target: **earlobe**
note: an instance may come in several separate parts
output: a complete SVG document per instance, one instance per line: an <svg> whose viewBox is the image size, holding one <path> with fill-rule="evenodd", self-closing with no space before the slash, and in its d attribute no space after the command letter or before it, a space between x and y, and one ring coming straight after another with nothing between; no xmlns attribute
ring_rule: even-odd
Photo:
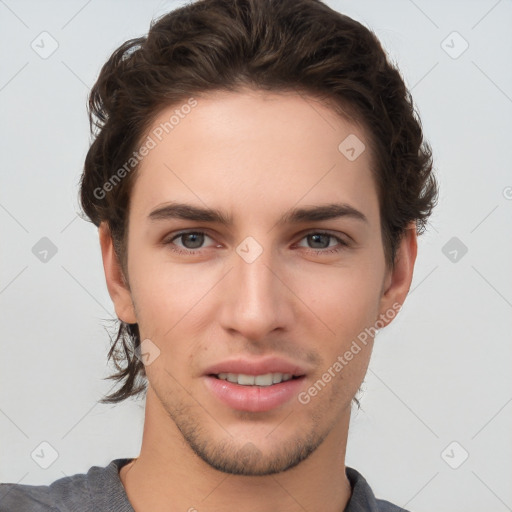
<svg viewBox="0 0 512 512"><path fill-rule="evenodd" d="M390 269L387 273L381 300L380 318L392 318L384 323L388 325L394 317L386 314L391 309L395 310L397 305L402 306L410 289L417 252L417 237L416 226L413 221L406 230L397 249L394 269Z"/></svg>
<svg viewBox="0 0 512 512"><path fill-rule="evenodd" d="M131 294L125 281L121 267L113 246L111 234L107 224L104 220L98 228L103 264L108 292L113 302L116 314L121 321L128 323L137 323L134 309Z"/></svg>

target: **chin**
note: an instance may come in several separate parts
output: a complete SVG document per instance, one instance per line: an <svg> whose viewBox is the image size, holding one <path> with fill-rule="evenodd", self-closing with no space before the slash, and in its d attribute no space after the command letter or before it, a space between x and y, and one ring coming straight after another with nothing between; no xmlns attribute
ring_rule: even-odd
<svg viewBox="0 0 512 512"><path fill-rule="evenodd" d="M284 472L296 466L307 458L319 447L325 436L319 436L314 434L304 435L299 438L295 437L285 442L280 442L278 446L270 446L266 443L267 447L260 449L256 443L248 442L240 446L236 446L234 438L230 438L215 444L212 439L205 440L194 430L186 432L182 431L188 444L198 457L211 467L221 472L228 474L246 476L265 476Z"/></svg>

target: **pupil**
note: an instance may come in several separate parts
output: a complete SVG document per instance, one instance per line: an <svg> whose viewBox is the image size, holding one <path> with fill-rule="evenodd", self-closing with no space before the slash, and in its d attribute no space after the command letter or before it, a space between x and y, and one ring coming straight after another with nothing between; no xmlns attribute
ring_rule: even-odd
<svg viewBox="0 0 512 512"><path fill-rule="evenodd" d="M188 233L183 235L183 240L184 246L190 249L199 248L202 244L204 240L204 235L200 233ZM192 239L192 246L189 246L186 242L185 244L186 240L188 240Z"/></svg>
<svg viewBox="0 0 512 512"><path fill-rule="evenodd" d="M327 243L327 245L324 244L324 246L319 248L325 248L328 247L329 243L328 245L329 237L331 235L321 234L314 234L309 236L313 239L314 239L314 243L317 243L319 238L323 237L324 239ZM319 247L316 247L314 248L318 248Z"/></svg>

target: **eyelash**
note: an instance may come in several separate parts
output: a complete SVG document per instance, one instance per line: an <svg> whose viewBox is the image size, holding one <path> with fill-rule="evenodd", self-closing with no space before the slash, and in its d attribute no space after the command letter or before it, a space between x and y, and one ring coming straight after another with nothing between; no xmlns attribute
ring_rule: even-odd
<svg viewBox="0 0 512 512"><path fill-rule="evenodd" d="M315 249L305 248L307 253L312 253L316 255L323 255L336 253L340 252L349 246L349 244L339 237L327 232L319 231L312 231L306 234L299 240L302 240L311 235L325 235L336 240L339 244L339 246L333 248ZM163 242L164 245L169 246L172 251L181 255L190 255L192 256L201 254L202 250L200 248L196 250L188 249L183 249L176 246L173 241L187 234L196 234L210 236L203 231L185 231L183 232L179 232Z"/></svg>

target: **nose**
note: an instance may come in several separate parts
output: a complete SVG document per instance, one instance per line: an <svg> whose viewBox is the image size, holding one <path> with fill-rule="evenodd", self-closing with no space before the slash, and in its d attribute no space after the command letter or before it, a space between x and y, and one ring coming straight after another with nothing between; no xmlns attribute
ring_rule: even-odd
<svg viewBox="0 0 512 512"><path fill-rule="evenodd" d="M293 294L287 285L283 267L279 266L269 250L265 250L253 261L245 258L236 253L233 254L233 265L231 270L223 281L222 298L222 304L220 314L220 322L222 327L233 335L236 334L254 343L264 339L276 330L288 330L293 320Z"/></svg>

